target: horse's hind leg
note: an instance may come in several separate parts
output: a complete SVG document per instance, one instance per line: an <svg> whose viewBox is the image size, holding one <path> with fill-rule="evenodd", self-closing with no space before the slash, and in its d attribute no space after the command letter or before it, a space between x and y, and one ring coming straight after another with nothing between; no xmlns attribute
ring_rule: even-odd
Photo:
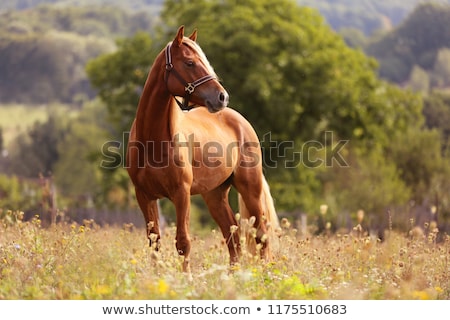
<svg viewBox="0 0 450 320"><path fill-rule="evenodd" d="M136 196L137 200L145 219L146 223L147 232L147 236L149 240L149 245L154 246L157 251L159 248L160 231L159 228L159 214L157 202L157 199L149 200L147 196L142 192L136 188Z"/></svg>
<svg viewBox="0 0 450 320"><path fill-rule="evenodd" d="M254 225L257 230L256 235L256 242L261 245L261 257L268 259L270 258L269 242L265 220L263 218L264 212L262 204L262 190L263 186L261 169L257 167L239 167L234 174L233 184L241 196L250 215L255 217L255 221ZM250 218L248 217L243 217L244 218Z"/></svg>
<svg viewBox="0 0 450 320"><path fill-rule="evenodd" d="M219 226L223 235L227 242L230 256L230 263L233 264L237 262L240 254L239 236L237 232L232 232L230 227L237 224L235 217L228 201L228 196L230 188L230 184L224 184L209 192L202 195L212 216Z"/></svg>

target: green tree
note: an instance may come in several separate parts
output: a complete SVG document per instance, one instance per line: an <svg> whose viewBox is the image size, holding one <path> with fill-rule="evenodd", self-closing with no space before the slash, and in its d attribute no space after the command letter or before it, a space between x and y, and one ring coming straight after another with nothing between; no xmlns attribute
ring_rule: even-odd
<svg viewBox="0 0 450 320"><path fill-rule="evenodd" d="M450 86L450 48L441 48L437 53L437 55L433 69L433 78L434 86L437 87L444 88Z"/></svg>
<svg viewBox="0 0 450 320"><path fill-rule="evenodd" d="M7 210L17 210L21 211L34 210L36 214L38 211L41 199L40 188L36 182L23 180L14 175L10 176L4 174L0 174L0 220Z"/></svg>
<svg viewBox="0 0 450 320"><path fill-rule="evenodd" d="M407 185L411 187L413 199L417 204L421 204L425 199L430 198L431 194L433 177L443 171L444 161L441 151L441 138L438 130L421 130L409 129L405 132L399 133L392 138L392 142L389 146L388 151L389 158L393 160L397 165L400 175Z"/></svg>
<svg viewBox="0 0 450 320"><path fill-rule="evenodd" d="M409 77L408 85L412 90L424 93L428 93L430 86L430 78L427 72L420 67L416 65L412 68L411 72L410 79Z"/></svg>
<svg viewBox="0 0 450 320"><path fill-rule="evenodd" d="M11 172L19 176L33 178L37 178L41 175L48 176L53 174L55 164L58 160L60 156L58 149L59 142L63 140L64 135L64 131L58 122L57 116L50 114L47 121L44 123L36 122L28 132L19 136L11 153Z"/></svg>
<svg viewBox="0 0 450 320"><path fill-rule="evenodd" d="M450 95L442 93L437 92L433 92L424 99L424 107L423 111L425 118L425 123L427 128L431 129L435 129L441 132L442 136L442 146L444 151L449 146L450 138Z"/></svg>
<svg viewBox="0 0 450 320"><path fill-rule="evenodd" d="M97 101L86 104L76 117L72 117L68 123L64 138L60 140L57 146L59 157L54 166L54 171L55 181L58 187L60 194L68 199L72 199L75 203L80 199L92 199L99 202L106 199L102 196L103 191L102 182L103 177L100 165L99 153L102 145L108 141L108 125L105 124L106 112L104 106Z"/></svg>
<svg viewBox="0 0 450 320"><path fill-rule="evenodd" d="M340 210L348 210L354 214L360 209L366 212L376 225L380 224L380 217L384 217L387 210L394 207L404 205L410 199L411 191L405 181L401 178L400 171L392 160L387 155L386 151L378 145L369 150L353 149L349 151L347 158L349 162L349 168L331 170L327 183L333 181L331 190L325 196L333 201Z"/></svg>

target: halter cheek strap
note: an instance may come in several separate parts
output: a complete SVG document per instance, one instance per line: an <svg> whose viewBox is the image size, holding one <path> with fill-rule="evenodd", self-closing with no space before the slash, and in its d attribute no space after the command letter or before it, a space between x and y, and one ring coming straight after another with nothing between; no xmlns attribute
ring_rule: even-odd
<svg viewBox="0 0 450 320"><path fill-rule="evenodd" d="M193 105L189 106L189 101L192 94L195 90L195 88L201 85L206 82L217 78L212 75L207 75L200 78L190 83L184 80L183 78L174 68L170 51L171 47L171 43L169 43L165 50L166 66L165 81L167 85L169 75L172 74L184 85L185 93L183 103L179 102L175 97L175 99L180 108L184 110L189 110L193 108Z"/></svg>

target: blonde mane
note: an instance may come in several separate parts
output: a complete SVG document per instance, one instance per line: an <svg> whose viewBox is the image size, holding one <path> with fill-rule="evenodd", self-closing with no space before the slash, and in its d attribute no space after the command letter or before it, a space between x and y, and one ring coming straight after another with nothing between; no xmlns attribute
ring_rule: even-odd
<svg viewBox="0 0 450 320"><path fill-rule="evenodd" d="M217 76L213 68L207 58L205 54L197 42L193 41L187 37L184 37L183 42L185 44L191 49L198 54L198 55L203 63L207 68L210 74L215 76L216 78Z"/></svg>

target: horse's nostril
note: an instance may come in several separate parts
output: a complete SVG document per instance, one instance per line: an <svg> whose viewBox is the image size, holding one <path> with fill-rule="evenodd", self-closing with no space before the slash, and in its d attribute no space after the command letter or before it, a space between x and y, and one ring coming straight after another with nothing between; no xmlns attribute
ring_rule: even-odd
<svg viewBox="0 0 450 320"><path fill-rule="evenodd" d="M227 103L228 101L228 95L226 93L220 92L219 95L219 101L222 103Z"/></svg>

